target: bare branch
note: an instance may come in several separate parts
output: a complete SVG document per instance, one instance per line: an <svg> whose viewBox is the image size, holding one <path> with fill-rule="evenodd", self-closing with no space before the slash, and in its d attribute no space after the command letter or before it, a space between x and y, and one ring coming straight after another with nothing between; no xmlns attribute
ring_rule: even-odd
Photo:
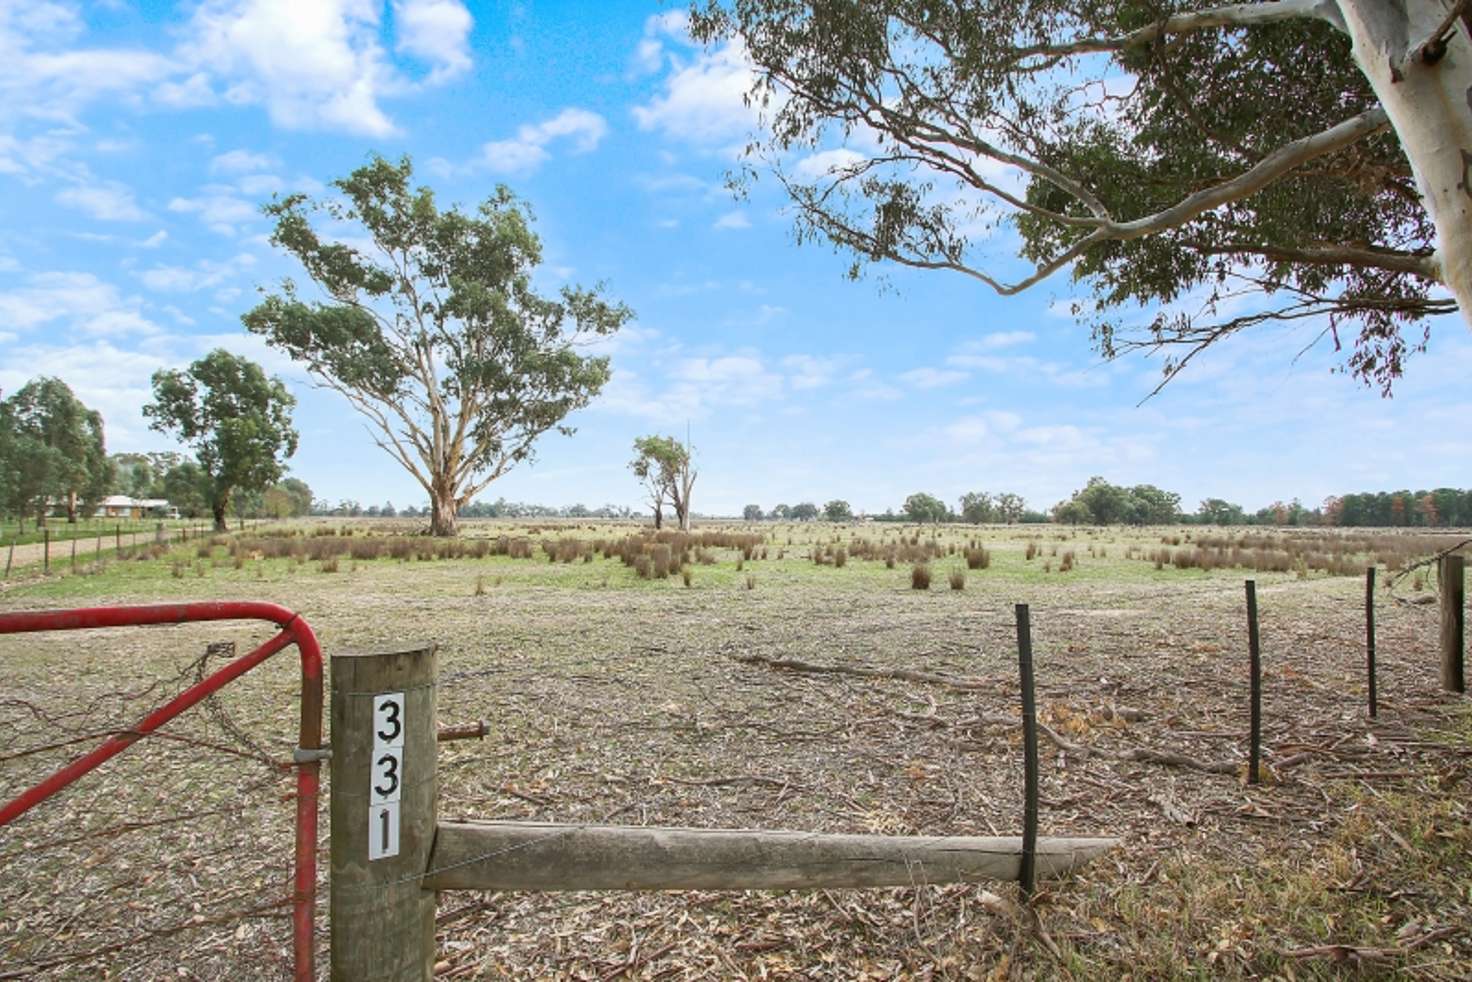
<svg viewBox="0 0 1472 982"><path fill-rule="evenodd" d="M1216 244L1181 239L1179 244L1205 255L1253 255L1276 261L1323 265L1345 266L1381 269L1391 272L1408 273L1439 282L1440 272L1434 255L1394 250L1338 245L1296 247L1262 246L1245 243Z"/></svg>
<svg viewBox="0 0 1472 982"><path fill-rule="evenodd" d="M1061 44L1046 44L1017 49L1012 56L1018 61L1034 57L1054 59L1082 54L1116 51L1150 42L1166 36L1184 34L1206 29L1258 25L1291 19L1319 19L1334 23L1334 19L1325 11L1323 0L1277 0L1273 2L1233 4L1195 12L1176 14L1131 32L1113 37L1081 39Z"/></svg>
<svg viewBox="0 0 1472 982"><path fill-rule="evenodd" d="M1250 196L1306 162L1347 147L1390 126L1389 118L1385 110L1377 106L1321 132L1288 143L1269 154L1251 168L1234 178L1190 195L1168 208L1132 221L1106 225L1102 229L1111 240L1130 240L1179 226L1214 208Z"/></svg>

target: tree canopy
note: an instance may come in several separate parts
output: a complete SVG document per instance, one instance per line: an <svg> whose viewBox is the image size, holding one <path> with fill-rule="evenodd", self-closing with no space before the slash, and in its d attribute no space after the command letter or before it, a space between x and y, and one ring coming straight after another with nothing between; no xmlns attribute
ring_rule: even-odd
<svg viewBox="0 0 1472 982"><path fill-rule="evenodd" d="M531 282L542 255L528 208L501 186L471 214L454 207L441 211L429 187L411 187L412 167L407 157L394 164L377 157L332 185L341 196L316 199L297 193L276 200L264 209L277 222L270 240L296 258L326 299L304 300L290 279L242 318L246 327L303 363L320 382L341 394L367 420L376 442L415 478L430 497L433 534L454 535L458 510L514 465L532 458L535 441L551 428L571 435L563 420L595 397L609 377L608 359L579 355L577 344L614 332L633 315L625 305L604 299L598 288L564 287L556 300L537 294ZM315 219L335 233L364 237L340 240L313 224Z"/></svg>
<svg viewBox="0 0 1472 982"><path fill-rule="evenodd" d="M950 515L949 510L942 500L932 495L925 493L916 493L907 497L904 503L903 512L912 521L923 523L928 522L937 523L946 521Z"/></svg>
<svg viewBox="0 0 1472 982"><path fill-rule="evenodd" d="M1105 357L1139 347L1163 353L1166 381L1207 345L1253 325L1309 320L1346 351L1343 367L1388 393L1408 354L1425 345L1431 318L1472 302L1472 216L1463 161L1472 158L1472 50L1466 27L1441 0L1289 0L1211 6L1208 0L807 0L730 0L694 12L691 33L708 44L737 39L757 68L752 100L764 108L764 132L750 145L746 179L769 168L795 203L798 238L827 240L854 256L851 274L880 261L959 272L1008 295L1067 270L1092 296L1075 307ZM1026 270L1009 278L995 236L1000 225L1016 229Z"/></svg>
<svg viewBox="0 0 1472 982"><path fill-rule="evenodd" d="M296 402L279 379L267 376L258 364L219 348L191 364L187 371L160 370L152 376L154 400L142 410L156 431L174 435L194 450L201 475L177 474L179 467L164 478L172 493L186 494L190 482L201 484L218 530L225 530L227 509L233 492L261 492L282 477L285 459L296 452L298 435L291 425L291 411Z"/></svg>
<svg viewBox="0 0 1472 982"><path fill-rule="evenodd" d="M43 377L31 381L0 405L0 470L6 474L0 481L4 510L14 514L34 513L41 522L54 503L63 505L69 521L75 522L79 512L89 515L109 492L114 478L114 466L106 452L102 416L84 405L66 383L56 378Z"/></svg>

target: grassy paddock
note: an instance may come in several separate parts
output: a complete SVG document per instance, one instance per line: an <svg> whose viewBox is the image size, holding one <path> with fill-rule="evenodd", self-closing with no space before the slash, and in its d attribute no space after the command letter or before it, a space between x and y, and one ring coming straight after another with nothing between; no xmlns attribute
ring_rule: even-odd
<svg viewBox="0 0 1472 982"><path fill-rule="evenodd" d="M410 536L414 523L325 520L188 542L71 576L28 577L4 587L0 609L199 598L274 599L304 613L330 651L432 637L441 644L441 722L491 721L490 739L441 747L442 815L927 834L1007 834L1021 828L1020 731L996 720L1018 713L1011 605L1032 605L1041 717L1061 743L1044 742L1043 833L1124 836L1124 848L1041 893L1038 932L1009 910L1012 887L954 887L809 894L444 895L441 903L440 972L453 977L1197 978L1320 977L1356 963L1371 975L1456 979L1472 974L1468 783L1472 733L1467 704L1436 691L1436 608L1388 601L1378 607L1381 718L1364 719L1362 570L1369 561L1400 567L1431 542L1389 533L1243 541L1230 531L788 525L707 527L727 544L642 537L634 524L468 522L461 552ZM296 671L288 652L176 727L174 739L145 741L92 779L24 818L0 840L0 965L60 978L155 977L181 967L203 978L282 975L289 930L279 908L245 911L284 894L290 854L290 778L261 762L290 757ZM270 633L252 626L214 626L0 638L0 792L13 791L76 752L69 740L119 727L194 678L206 641L233 640L241 652ZM1242 579L1257 579L1262 617L1267 785L1247 788L1229 770L1246 760L1247 688ZM762 658L838 667L923 671L967 686L772 669ZM1217 769L1142 763L1128 755L1139 748L1176 754ZM1222 563L1173 559L1196 548L1221 551ZM931 584L916 590L912 570L923 561Z"/></svg>

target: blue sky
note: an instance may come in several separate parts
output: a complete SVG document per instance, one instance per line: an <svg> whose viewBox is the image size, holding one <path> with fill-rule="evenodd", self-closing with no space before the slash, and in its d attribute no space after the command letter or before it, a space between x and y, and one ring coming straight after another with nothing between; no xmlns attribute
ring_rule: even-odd
<svg viewBox="0 0 1472 982"><path fill-rule="evenodd" d="M698 456L697 511L732 514L744 505L846 498L857 510L884 511L920 489L953 501L967 490L1015 491L1045 509L1098 473L1118 483L1150 482L1181 493L1189 510L1204 496L1223 496L1253 509L1295 494L1311 504L1340 491L1468 484L1471 338L1459 320L1444 319L1389 401L1338 374L1327 344L1296 357L1316 328L1262 329L1210 352L1159 396L1137 407L1159 378L1157 365L1138 356L1103 365L1066 311L1072 285L1062 276L1009 300L957 275L899 270L851 283L845 258L819 245L795 246L781 197L767 181L739 203L721 185L755 119L740 99L749 77L736 49L699 50L687 41L678 7L648 3L466 3L450 0L211 0L202 3L0 0L0 388L9 393L37 374L59 375L105 416L111 451L171 449L140 417L155 369L182 366L218 345L254 357L287 381L299 399L300 450L290 466L321 498L420 504L425 495L373 442L349 406L240 328L257 288L298 272L269 245L259 206L278 191L317 191L373 154L413 156L417 175L446 201L472 205L504 182L531 203L544 246L543 286L602 281L638 318L608 346L615 376L600 400L573 418L576 437L545 436L537 460L494 483L485 495L553 504L640 504L639 488L625 467L636 435L690 431ZM1005 233L988 246L998 267L1012 263Z"/></svg>

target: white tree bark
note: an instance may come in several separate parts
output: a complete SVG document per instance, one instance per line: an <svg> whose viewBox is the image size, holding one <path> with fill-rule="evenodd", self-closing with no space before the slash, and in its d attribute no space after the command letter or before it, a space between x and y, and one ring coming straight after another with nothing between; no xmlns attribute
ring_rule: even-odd
<svg viewBox="0 0 1472 982"><path fill-rule="evenodd" d="M1449 0L1336 0L1345 29L1352 41L1354 58L1375 91L1412 166L1426 208L1437 230L1436 272L1457 301L1465 320L1472 326L1472 41L1459 17L1451 19L1441 57L1426 58L1426 44L1447 21L1454 4Z"/></svg>

